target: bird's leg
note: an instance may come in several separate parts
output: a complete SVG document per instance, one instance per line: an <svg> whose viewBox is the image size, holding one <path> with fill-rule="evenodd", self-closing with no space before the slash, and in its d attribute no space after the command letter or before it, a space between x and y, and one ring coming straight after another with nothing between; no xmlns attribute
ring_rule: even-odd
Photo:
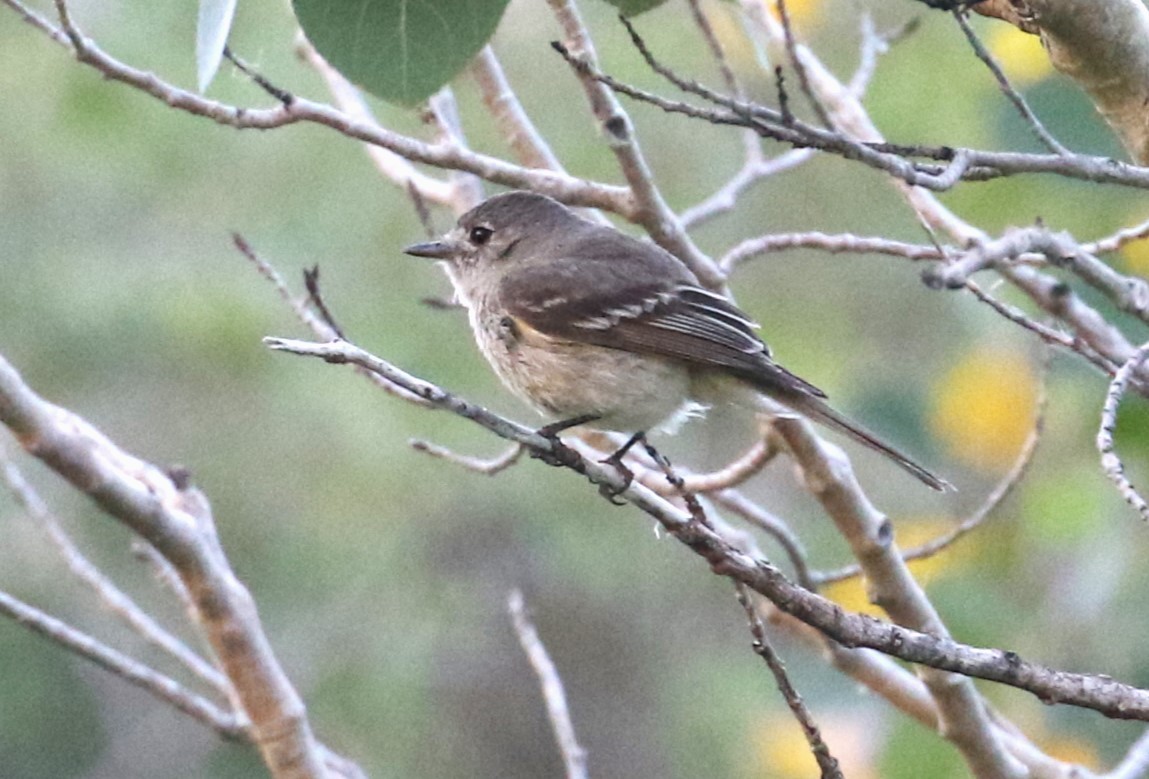
<svg viewBox="0 0 1149 779"><path fill-rule="evenodd" d="M669 459L656 450L646 439L642 437L641 441L647 453L664 474L668 482L678 491L694 520L710 528L711 526L706 517L704 509L694 493L687 490L683 479L678 473L674 471Z"/></svg>
<svg viewBox="0 0 1149 779"><path fill-rule="evenodd" d="M594 414L584 414L575 417L557 421L540 427L536 432L541 436L553 440L557 440L558 433L577 426L598 420L600 417Z"/></svg>
<svg viewBox="0 0 1149 779"><path fill-rule="evenodd" d="M571 418L550 423L541 427L537 431L538 435L551 442L551 451L531 450L531 457L557 467L571 467L578 455L563 443L558 434L563 431L599 419L597 415L585 414Z"/></svg>
<svg viewBox="0 0 1149 779"><path fill-rule="evenodd" d="M599 487L600 494L607 498L613 505L624 505L625 501L617 500L618 496L629 487L634 478L634 472L622 462L623 458L637 443L642 442L649 452L652 448L645 438L645 431L638 431L627 440L621 447L608 457L600 461L603 464L609 464L619 471L624 479L624 485L619 489L613 489L604 484Z"/></svg>

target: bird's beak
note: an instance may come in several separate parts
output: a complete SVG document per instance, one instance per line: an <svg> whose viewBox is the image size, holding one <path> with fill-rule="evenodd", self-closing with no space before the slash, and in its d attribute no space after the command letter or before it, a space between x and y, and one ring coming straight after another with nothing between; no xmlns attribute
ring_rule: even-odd
<svg viewBox="0 0 1149 779"><path fill-rule="evenodd" d="M425 258L440 260L448 260L460 255L463 249L459 242L446 239L414 244L406 247L403 251L408 255Z"/></svg>

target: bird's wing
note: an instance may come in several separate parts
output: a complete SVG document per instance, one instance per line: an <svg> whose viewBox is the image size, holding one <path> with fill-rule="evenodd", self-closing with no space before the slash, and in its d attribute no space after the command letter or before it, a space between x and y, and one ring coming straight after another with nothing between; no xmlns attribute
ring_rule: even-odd
<svg viewBox="0 0 1149 779"><path fill-rule="evenodd" d="M774 363L767 345L753 332L758 326L726 298L701 287L687 269L668 255L657 262L634 262L625 255L599 258L590 252L592 258L559 259L514 270L503 278L499 291L500 302L512 316L533 329L553 338L673 358L693 367L723 369L769 391L825 398L824 392Z"/></svg>

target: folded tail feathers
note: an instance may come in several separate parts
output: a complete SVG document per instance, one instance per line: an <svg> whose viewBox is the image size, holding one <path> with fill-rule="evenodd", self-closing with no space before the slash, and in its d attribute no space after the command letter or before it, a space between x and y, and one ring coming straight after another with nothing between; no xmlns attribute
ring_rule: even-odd
<svg viewBox="0 0 1149 779"><path fill-rule="evenodd" d="M928 486L940 492L951 491L955 489L951 484L917 463L897 449L881 440L867 430L835 410L826 403L814 397L804 397L787 404L812 420L824 426L842 433L863 445L882 454Z"/></svg>

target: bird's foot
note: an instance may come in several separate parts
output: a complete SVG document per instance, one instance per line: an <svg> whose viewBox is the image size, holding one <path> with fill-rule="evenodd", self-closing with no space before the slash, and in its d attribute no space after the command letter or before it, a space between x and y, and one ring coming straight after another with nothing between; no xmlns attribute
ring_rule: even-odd
<svg viewBox="0 0 1149 779"><path fill-rule="evenodd" d="M619 496L629 488L634 479L634 472L622 462L624 455L637 443L641 441L649 450L649 445L646 441L644 431L640 431L635 434L614 453L599 462L605 465L610 465L616 469L624 479L621 487L617 488L604 484L599 485L599 493L614 505L625 505L626 501L618 500Z"/></svg>
<svg viewBox="0 0 1149 779"><path fill-rule="evenodd" d="M559 436L559 432L599 419L596 415L586 414L548 424L541 427L536 431L538 435L548 440L552 446L549 451L531 449L531 457L554 467L571 467L577 469L576 464L579 460L579 454L563 443Z"/></svg>

